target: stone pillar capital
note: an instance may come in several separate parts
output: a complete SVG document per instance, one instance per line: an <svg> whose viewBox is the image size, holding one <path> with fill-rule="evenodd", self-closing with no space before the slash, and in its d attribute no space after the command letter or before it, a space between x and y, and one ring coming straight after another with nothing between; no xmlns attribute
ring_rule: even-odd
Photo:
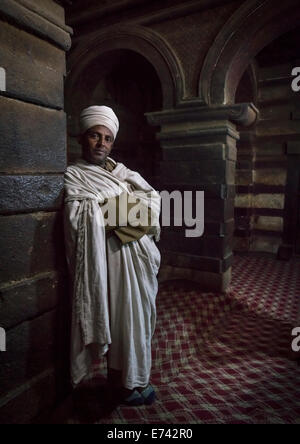
<svg viewBox="0 0 300 444"><path fill-rule="evenodd" d="M159 126L163 126L175 124L190 124L192 123L195 128L195 124L203 124L203 122L212 122L227 121L236 125L249 126L256 122L259 112L253 103L242 103L231 105L221 105L209 106L203 105L203 103L196 100L194 101L187 101L181 102L176 108L146 114L149 124Z"/></svg>

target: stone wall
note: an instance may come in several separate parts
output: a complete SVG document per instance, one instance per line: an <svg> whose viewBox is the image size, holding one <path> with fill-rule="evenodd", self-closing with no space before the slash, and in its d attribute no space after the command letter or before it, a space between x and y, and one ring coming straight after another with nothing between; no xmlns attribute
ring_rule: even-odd
<svg viewBox="0 0 300 444"><path fill-rule="evenodd" d="M138 169L160 191L166 190L193 191L194 200L198 191L205 191L205 233L203 237L187 240L184 227L164 228L159 245L162 253L162 264L159 280L187 277L202 283L204 289L223 292L228 286L231 277L234 191L234 175L236 155L235 144L237 136L234 119L240 110L220 106L216 113L210 114L207 106L198 96L201 69L210 48L225 23L240 6L242 0L191 2L183 3L178 1L157 3L144 1L139 2L129 1L126 15L119 9L108 6L102 10L95 5L87 11L75 6L68 17L68 22L75 26L75 47L69 54L66 102L70 135L74 132L72 123L77 116L81 91L83 91L81 105L92 104L96 99L93 86L95 77L102 86L102 75L110 64L114 54L129 51L143 57L156 73L161 87L162 99L160 106L142 110L147 116L149 123L154 126L161 150L156 149L153 139L147 143L148 156L144 155L138 164L134 162L140 141L136 139L130 144L127 157L123 160L129 167ZM147 81L140 90L142 94L140 100L141 104L149 95L158 96L159 88L155 87L155 83ZM119 69L120 85L123 73L128 70L125 56ZM151 164L149 158L152 154L154 167L150 176L142 163ZM96 25L96 19L104 16L107 26L102 28ZM136 56L135 72L141 74L143 65ZM120 114L121 133L127 120ZM70 136L70 151L75 152L76 146ZM120 110L120 100L115 100L114 108ZM140 84L132 74L131 80L136 86ZM122 135L119 135L116 144L122 143ZM123 139L132 140L129 132ZM133 59L128 56L127 62L130 66ZM126 102L130 113L130 98ZM148 135L153 130L149 126ZM136 127L140 126L137 118Z"/></svg>
<svg viewBox="0 0 300 444"><path fill-rule="evenodd" d="M268 87L263 76L256 79L256 95L235 96L243 75L255 57L275 39L299 25L300 9L298 0L279 2L275 0L210 0L196 1L165 0L160 2L145 0L128 0L118 3L104 4L91 0L88 9L79 4L67 8L67 22L75 28L74 48L69 54L66 103L70 105L70 129L73 118L74 101L83 84L85 88L85 100L95 100L93 82L101 75L113 53L120 51L132 51L150 63L157 74L162 94L162 107L146 113L149 124L155 126L161 149L154 152L161 157L155 161L154 177L149 177L149 182L156 184L159 190L205 191L205 232L201 239L186 239L182 226L163 230L160 246L162 254L161 280L186 277L201 282L204 288L216 291L226 291L230 282L233 240L235 230L235 245L247 251L251 249L276 252L282 237L286 189L286 168L276 153L279 148L272 131L293 131L296 122L287 121L279 128L278 123L266 118L268 100ZM243 129L257 120L260 106L264 111L256 128ZM273 103L279 90L287 87L282 84L270 89ZM136 156L136 148L134 143L128 151L128 158ZM277 63L278 52L273 51L273 59ZM126 61L118 71L126 70ZM250 71L250 80L254 80L254 73ZM235 201L235 183L238 196ZM140 72L138 62L135 71ZM97 69L93 69L101 59ZM287 137L284 142L286 149Z"/></svg>
<svg viewBox="0 0 300 444"><path fill-rule="evenodd" d="M68 341L67 333L68 317L68 295L65 281L66 271L65 267L61 215L63 184L63 175L66 165L66 120L64 110L64 77L66 73L65 52L71 47L70 28L66 27L63 8L50 0L0 0L0 64L7 77L0 93L0 185L1 189L0 206L1 254L0 277L0 326L6 330L6 352L0 352L0 423L26 423L52 406L66 389Z"/></svg>
<svg viewBox="0 0 300 444"><path fill-rule="evenodd" d="M251 129L240 133L241 139L238 145L238 156L236 180L237 190L237 196L235 202L235 216L236 224L234 246L235 251L259 251L276 254L280 252L282 244L286 243L284 234L289 223L289 239L288 244L292 245L295 252L297 214L300 208L296 197L299 192L299 180L292 171L299 169L298 150L300 133L298 115L299 103L299 93L294 92L291 87L293 78L291 74L294 67L299 66L299 60L293 57L293 45L299 40L295 30L273 42L272 46L265 48L256 61L257 89L256 95L256 104L260 111L259 122ZM293 153L289 149L290 144L296 144ZM278 49L274 56L274 48Z"/></svg>

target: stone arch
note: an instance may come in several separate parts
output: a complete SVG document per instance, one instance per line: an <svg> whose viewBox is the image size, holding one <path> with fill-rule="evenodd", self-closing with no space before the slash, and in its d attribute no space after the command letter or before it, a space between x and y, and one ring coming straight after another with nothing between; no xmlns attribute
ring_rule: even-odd
<svg viewBox="0 0 300 444"><path fill-rule="evenodd" d="M244 3L228 21L218 35L208 53L201 72L199 84L199 97L208 104L232 104L235 100L235 93L241 78L254 56L272 41L281 35L299 25L300 15L300 7L299 0L287 0L283 1L271 0L251 0Z"/></svg>
<svg viewBox="0 0 300 444"><path fill-rule="evenodd" d="M163 94L163 106L165 109L172 108L181 100L184 95L184 88L183 71L178 60L165 40L155 32L142 27L134 26L125 26L121 25L112 27L108 30L102 31L79 43L71 53L68 62L68 79L65 92L72 91L80 75L91 62L91 61L107 52L115 50L124 49L131 50L143 56L154 68L160 80Z"/></svg>
<svg viewBox="0 0 300 444"><path fill-rule="evenodd" d="M252 103L257 107L258 95L258 87L259 89L258 80L258 65L257 60L253 59L243 74L236 90L235 99L235 103Z"/></svg>

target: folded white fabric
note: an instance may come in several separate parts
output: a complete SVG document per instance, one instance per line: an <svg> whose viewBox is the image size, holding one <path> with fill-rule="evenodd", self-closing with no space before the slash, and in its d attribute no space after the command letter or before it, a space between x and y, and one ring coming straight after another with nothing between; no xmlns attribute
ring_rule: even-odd
<svg viewBox="0 0 300 444"><path fill-rule="evenodd" d="M119 121L116 115L112 109L106 106L90 106L82 111L80 117L80 128L81 134L84 134L86 131L94 126L101 125L107 127L112 133L115 139L119 130Z"/></svg>

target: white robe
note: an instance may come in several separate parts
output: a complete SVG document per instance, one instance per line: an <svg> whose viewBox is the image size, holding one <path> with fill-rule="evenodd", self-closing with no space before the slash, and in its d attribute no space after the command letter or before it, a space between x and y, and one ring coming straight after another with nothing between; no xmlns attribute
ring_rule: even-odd
<svg viewBox="0 0 300 444"><path fill-rule="evenodd" d="M151 342L155 327L156 317L155 300L158 288L157 275L160 264L160 253L153 239L159 240L160 232L159 222L160 204L160 196L139 174L126 168L122 163L118 163L112 172L80 160L76 165L70 166L65 174L65 234L67 259L72 281L73 292L71 346L71 374L73 385L77 384L90 372L93 359L97 359L107 353L108 367L117 370L122 370L122 385L129 389L146 386L149 382L151 367ZM138 240L124 245L114 236L106 237L102 211L99 204L103 203L105 199L119 195L125 191L137 197L151 208L155 218L153 231Z"/></svg>

